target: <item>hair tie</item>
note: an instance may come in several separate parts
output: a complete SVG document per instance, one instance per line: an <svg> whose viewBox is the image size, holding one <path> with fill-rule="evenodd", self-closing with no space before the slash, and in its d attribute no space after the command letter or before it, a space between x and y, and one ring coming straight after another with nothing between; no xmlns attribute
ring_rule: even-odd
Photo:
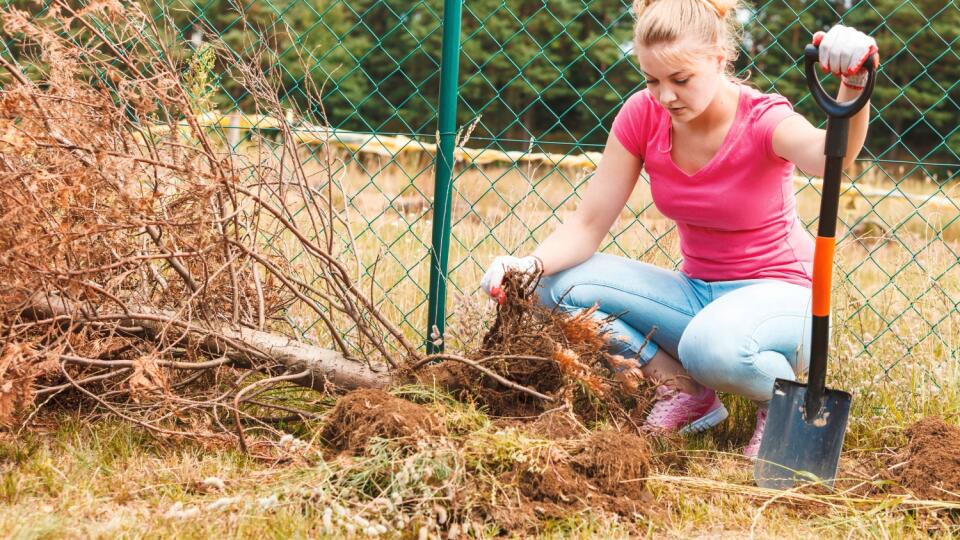
<svg viewBox="0 0 960 540"><path fill-rule="evenodd" d="M717 0L703 0L706 4L710 6L717 15L722 18L725 18L729 10L729 6L721 6Z"/></svg>

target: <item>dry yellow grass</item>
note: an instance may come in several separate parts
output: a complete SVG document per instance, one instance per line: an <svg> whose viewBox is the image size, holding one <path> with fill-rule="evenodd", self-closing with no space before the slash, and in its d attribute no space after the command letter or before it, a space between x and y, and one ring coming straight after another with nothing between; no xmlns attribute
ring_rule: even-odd
<svg viewBox="0 0 960 540"><path fill-rule="evenodd" d="M291 450L286 463L256 462L232 449L214 449L157 440L128 425L103 422L88 426L61 414L43 419L50 432L0 439L0 536L21 538L300 537L352 537L363 532L356 516L385 523L400 516L376 510L370 490L384 479L398 458L388 444L354 462L323 459L316 423L295 428L303 444ZM960 322L956 312L960 293L955 224L936 235L908 221L914 211L898 202L878 205L876 211L887 223L905 223L893 241L861 243L849 237L840 245L835 306L836 327L830 385L852 391L855 396L845 459L902 442L901 429L921 416L936 414L956 419L960 406ZM751 488L750 465L735 453L752 431L752 405L726 395L732 418L713 432L688 440L686 447L696 456L682 476L662 471L649 480L651 490L664 509L661 518L638 523L648 536L662 538L889 538L957 535L955 505L932 501L919 512L915 502L896 499L814 498L802 504ZM344 255L386 313L414 338L426 328L426 292L429 276L428 249L433 217L429 210L434 173L427 162L410 160L403 162L350 162L335 173L343 189L334 202L351 220L354 238L343 241ZM499 253L530 250L576 202L572 187L584 182L584 174L544 169L472 169L457 175L450 260L449 345L455 347L474 342L492 307L475 289L485 265ZM641 184L605 245L608 251L672 267L677 259L676 238L669 225L650 205L649 193ZM416 387L399 390L439 410L454 433L503 448L486 451L519 460L531 447L545 444L495 430L482 412L455 402L433 389ZM397 492L409 509L429 508L449 496L426 473L453 470L476 457L446 452L443 440L419 450L416 468L426 480L410 482ZM583 514L545 524L545 538L627 537L623 525L599 515ZM280 238L268 240L308 279L311 263ZM810 188L800 193L800 214L808 221L817 213L817 198ZM417 537L409 524L393 523L386 537ZM306 312L291 311L289 321L305 331L313 322ZM864 208L845 208L844 219L856 219ZM313 162L318 190L326 174ZM203 483L209 476L223 480L224 488ZM478 527L476 536L490 535L493 529Z"/></svg>
<svg viewBox="0 0 960 540"><path fill-rule="evenodd" d="M923 341L932 328L946 339L956 330L956 321L948 317L960 298L960 272L956 267L960 244L960 210L949 215L939 200L925 204L917 199L848 197L842 211L837 265L838 317L863 326L868 341L893 333L911 347ZM379 302L414 335L424 332L426 321L426 292L428 284L430 238L435 217L429 208L433 197L433 170L427 158L404 155L393 161L381 157L337 163L335 175L343 191L337 202L350 217L361 266L368 269L377 261L373 292ZM576 207L576 188L586 181L587 171L524 166L516 168L471 168L457 172L452 208L448 290L454 303L458 296L474 296L485 266L498 254L528 252L552 230L564 214ZM670 223L653 207L647 183L642 179L603 246L603 250L673 268L679 260L676 235ZM927 181L905 180L897 186L884 182L871 168L854 186L867 192L890 191L951 201L952 191L940 189ZM804 222L814 223L819 210L819 191L811 184L798 189L799 212ZM958 347L955 340L944 351L947 357ZM319 190L326 175L317 172Z"/></svg>

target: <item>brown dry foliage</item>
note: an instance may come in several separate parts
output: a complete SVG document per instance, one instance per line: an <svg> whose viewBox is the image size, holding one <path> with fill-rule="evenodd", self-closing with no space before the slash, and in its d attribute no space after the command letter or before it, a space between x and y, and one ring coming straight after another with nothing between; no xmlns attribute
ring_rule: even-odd
<svg viewBox="0 0 960 540"><path fill-rule="evenodd" d="M136 5L97 1L78 11L62 0L55 0L41 16L10 8L0 13L3 34L18 50L36 54L0 62L0 301L0 344L4 361L0 375L0 421L9 423L35 400L78 399L165 434L216 433L234 429L244 447L242 423L272 430L257 417L270 405L270 394L304 375L285 372L286 365L255 346L244 345L242 362L191 337L198 332L220 344L231 342L220 329L256 329L291 335L297 332L283 316L291 311L307 312L319 319L317 345L337 350L344 358L390 368L422 363L423 358L360 290L348 268L356 261L345 213L335 208L331 162L319 163L327 178L307 177L296 141L271 79L233 56L220 59L257 101L257 110L279 120L279 141L258 140L256 155L234 153L215 132L200 125L201 112L184 77L191 71L170 51L190 49L165 34ZM620 400L605 373L605 326L590 311L574 316L547 311L534 298L535 279L514 274L506 279L507 303L499 307L494 327L470 358L502 377L591 414ZM507 389L472 366L458 363L455 378L499 414L528 414L542 411L549 404L519 389ZM305 276L287 261L290 250L305 253L315 275ZM265 383L250 373L274 377ZM321 148L317 161L331 156ZM275 247L281 238L287 253Z"/></svg>
<svg viewBox="0 0 960 540"><path fill-rule="evenodd" d="M347 358L383 364L417 354L356 286L347 266L352 253L334 239L350 235L344 217L333 207L332 192L315 190L316 178L308 179L292 136L255 155L238 155L197 121L201 113L183 78L188 71L171 51L191 50L164 33L134 4L109 1L88 3L81 11L56 0L41 15L8 8L0 13L0 31L21 57L0 58L0 340L0 421L12 422L15 412L38 398L79 391L78 395L153 427L186 409L204 411L207 425L219 427L246 372L233 369L228 361L208 368L190 367L212 360L208 353L183 339L187 328L210 333L222 325L294 334L281 315L296 302L323 320L317 331L317 345L336 349ZM284 118L272 79L233 57L224 61L258 101L258 109L277 118ZM304 276L263 239L280 239L308 254L320 278ZM254 350L244 368L271 375L283 370L266 355ZM31 309L54 298L69 307L57 316ZM148 331L135 323L145 313L159 319L160 330ZM290 126L283 122L279 130L288 135Z"/></svg>
<svg viewBox="0 0 960 540"><path fill-rule="evenodd" d="M46 371L54 369L56 364L51 365L51 362L25 362L24 357L32 356L34 352L29 343L6 343L0 353L0 397L0 425L8 424L15 414L30 404L33 400L34 395L33 384L36 379Z"/></svg>

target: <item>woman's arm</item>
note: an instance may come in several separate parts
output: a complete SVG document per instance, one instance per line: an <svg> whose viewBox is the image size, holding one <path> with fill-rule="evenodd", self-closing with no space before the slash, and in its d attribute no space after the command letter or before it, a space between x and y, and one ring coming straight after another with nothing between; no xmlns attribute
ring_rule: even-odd
<svg viewBox="0 0 960 540"><path fill-rule="evenodd" d="M825 162L824 152L826 131L815 127L801 115L794 115L783 120L773 132L772 146L774 151L780 157L796 164L798 168L807 174L822 177L824 172ZM863 147L866 137L870 112L869 101L860 111L850 118L847 148L843 163L844 170L855 161ZM854 100L861 92L842 85L836 99L840 101Z"/></svg>
<svg viewBox="0 0 960 540"><path fill-rule="evenodd" d="M639 177L642 167L642 161L627 150L611 131L596 172L588 182L587 188L575 211L537 247L533 254L542 261L544 274L549 275L579 264L594 254L624 207Z"/></svg>
<svg viewBox="0 0 960 540"><path fill-rule="evenodd" d="M849 101L858 97L866 82L867 72L862 66L867 62L873 62L875 69L879 64L878 49L873 38L851 27L836 24L828 33L819 32L813 36L813 44L818 47L820 67L842 78L837 100L841 102ZM774 131L772 145L774 152L781 157L795 163L804 173L823 177L826 158L824 154L826 131L813 127L804 117L794 116L782 121ZM847 168L855 161L863 147L868 126L870 107L869 101L860 111L849 120L849 130L846 151L842 168Z"/></svg>

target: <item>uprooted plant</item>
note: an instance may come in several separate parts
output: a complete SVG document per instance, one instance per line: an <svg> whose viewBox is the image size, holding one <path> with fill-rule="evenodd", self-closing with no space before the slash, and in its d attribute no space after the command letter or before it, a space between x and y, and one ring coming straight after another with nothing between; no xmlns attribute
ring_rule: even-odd
<svg viewBox="0 0 960 540"><path fill-rule="evenodd" d="M572 314L556 308L550 309L542 305L536 296L540 275L508 272L504 280L505 301L498 305L494 322L477 350L469 354L470 360L447 355L453 360L426 372L421 378L431 379L456 392L476 399L494 413L510 416L535 415L551 408L567 407L590 420L613 413L626 413L622 406L626 402L643 405L653 399L650 392L637 392L635 381L611 380L608 375L617 359L609 355L609 327L612 317L599 318L595 316L598 306ZM475 372L477 365L486 367L478 379Z"/></svg>

